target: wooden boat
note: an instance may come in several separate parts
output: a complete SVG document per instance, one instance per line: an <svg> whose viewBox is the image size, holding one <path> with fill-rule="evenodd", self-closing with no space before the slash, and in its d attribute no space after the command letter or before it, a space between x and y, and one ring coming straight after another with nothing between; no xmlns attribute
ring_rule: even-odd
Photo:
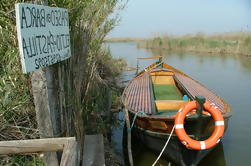
<svg viewBox="0 0 251 166"><path fill-rule="evenodd" d="M155 64L150 65L134 77L128 84L124 90L122 97L122 101L129 113L131 123L136 118L132 131L132 136L137 138L149 148L159 153L161 151L175 124L176 113L188 103L195 100L197 96L204 96L206 100L213 104L221 114L224 120L224 124L223 128L226 131L228 125L228 121L231 115L231 111L229 105L220 97L197 81L173 67L160 61ZM183 145L175 133L173 133L163 155L177 165L197 165L214 147L201 150L194 150ZM209 138L216 128L214 120L211 115L205 112L199 117L197 111L194 110L187 114L184 123L184 128L188 136L195 140L201 141Z"/></svg>

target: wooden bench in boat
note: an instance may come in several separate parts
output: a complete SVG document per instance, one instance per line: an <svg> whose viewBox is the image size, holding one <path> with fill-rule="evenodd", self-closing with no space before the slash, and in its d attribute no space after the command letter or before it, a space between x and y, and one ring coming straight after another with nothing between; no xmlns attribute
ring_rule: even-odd
<svg viewBox="0 0 251 166"><path fill-rule="evenodd" d="M188 101L178 100L155 100L155 103L158 111L164 111L173 110L171 111L175 110L178 110L184 106L187 102Z"/></svg>
<svg viewBox="0 0 251 166"><path fill-rule="evenodd" d="M166 75L153 75L152 77L151 75L152 83L155 84L163 84L174 85L175 83L173 78L174 77L170 75L164 76Z"/></svg>

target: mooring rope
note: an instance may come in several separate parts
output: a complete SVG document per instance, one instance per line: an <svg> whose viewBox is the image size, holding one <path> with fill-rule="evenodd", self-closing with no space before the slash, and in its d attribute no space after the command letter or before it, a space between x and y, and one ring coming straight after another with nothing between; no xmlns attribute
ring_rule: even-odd
<svg viewBox="0 0 251 166"><path fill-rule="evenodd" d="M161 152L156 160L152 165L152 166L156 166L155 165L158 161L162 155L165 149L168 144L173 133L175 128L175 125L174 125L170 134Z"/></svg>
<svg viewBox="0 0 251 166"><path fill-rule="evenodd" d="M141 111L140 111L136 112L136 114L134 116L132 123L130 127L130 129L131 131L133 127L137 116L138 114L145 115L145 112Z"/></svg>

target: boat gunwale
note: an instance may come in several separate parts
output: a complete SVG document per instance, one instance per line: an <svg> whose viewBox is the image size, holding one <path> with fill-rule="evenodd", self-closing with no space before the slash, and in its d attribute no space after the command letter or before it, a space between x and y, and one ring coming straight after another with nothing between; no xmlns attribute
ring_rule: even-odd
<svg viewBox="0 0 251 166"><path fill-rule="evenodd" d="M153 114L142 114L144 115L140 114L137 114L137 118L140 118L154 120L173 120L175 119L175 115L162 117L161 116L157 116ZM223 119L227 118L230 118L232 115L233 114L225 113L227 114L223 114L221 115L225 118ZM135 114L138 112L131 110L127 108L130 113ZM191 120L195 118L191 117L189 119L189 115L187 118L186 116L186 120ZM210 116L209 116L207 117L212 117Z"/></svg>

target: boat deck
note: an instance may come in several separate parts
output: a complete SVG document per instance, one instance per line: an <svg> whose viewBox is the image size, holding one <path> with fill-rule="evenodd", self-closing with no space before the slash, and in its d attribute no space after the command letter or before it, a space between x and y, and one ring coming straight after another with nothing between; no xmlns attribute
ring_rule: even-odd
<svg viewBox="0 0 251 166"><path fill-rule="evenodd" d="M149 74L147 73L143 73L131 81L127 87L124 92L124 102L127 106L129 110L137 112L140 111L142 111L147 114L152 114L151 104L150 87L150 81Z"/></svg>
<svg viewBox="0 0 251 166"><path fill-rule="evenodd" d="M225 106L221 98L211 91L196 81L184 75L179 73L175 73L175 76L176 80L180 82L184 87L192 96L194 99L196 95L197 96L203 96L210 102L215 104L219 109L222 113L225 113Z"/></svg>
<svg viewBox="0 0 251 166"><path fill-rule="evenodd" d="M128 109L135 112L142 111L146 114L156 114L157 116L156 112L152 112L152 108L151 93L150 80L150 76L148 72L145 72L139 75L131 81L125 90L122 98L123 98L124 102L127 106ZM222 113L226 113L225 105L221 98L198 82L183 74L178 72L174 72L174 77L176 81L180 83L187 92L194 98L198 95L203 96L209 101L215 104L219 109ZM160 91L160 95L156 98L160 97L160 101L163 96Z"/></svg>

